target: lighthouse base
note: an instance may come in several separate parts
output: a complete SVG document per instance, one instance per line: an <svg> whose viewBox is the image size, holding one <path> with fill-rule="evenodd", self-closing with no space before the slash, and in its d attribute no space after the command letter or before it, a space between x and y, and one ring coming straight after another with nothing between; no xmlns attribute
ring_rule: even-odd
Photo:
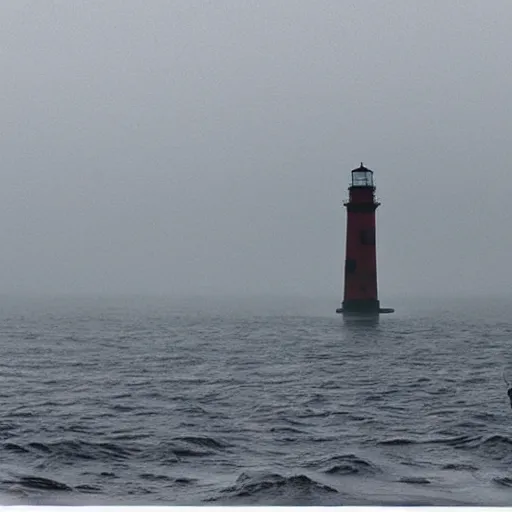
<svg viewBox="0 0 512 512"><path fill-rule="evenodd" d="M356 299L354 300L347 300L343 302L341 308L336 309L336 313L342 314L361 315L376 315L380 314L393 313L395 309L389 308L381 308L379 300Z"/></svg>

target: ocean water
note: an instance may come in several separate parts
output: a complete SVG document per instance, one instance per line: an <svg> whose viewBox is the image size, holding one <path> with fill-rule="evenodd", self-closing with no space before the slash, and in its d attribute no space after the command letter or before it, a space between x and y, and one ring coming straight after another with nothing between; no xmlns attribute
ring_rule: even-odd
<svg viewBox="0 0 512 512"><path fill-rule="evenodd" d="M2 407L0 418L0 504L309 505L512 505L512 413L502 375L512 368L512 302L504 300L467 300L382 301L398 310L375 321L345 320L334 312L337 301L238 300L102 299L11 299L0 299L0 391Z"/></svg>

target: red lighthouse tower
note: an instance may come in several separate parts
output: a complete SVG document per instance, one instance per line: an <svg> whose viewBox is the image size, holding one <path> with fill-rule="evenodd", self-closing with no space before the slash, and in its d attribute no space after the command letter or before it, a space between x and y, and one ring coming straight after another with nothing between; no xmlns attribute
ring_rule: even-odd
<svg viewBox="0 0 512 512"><path fill-rule="evenodd" d="M349 200L343 204L347 209L346 253L344 276L344 296L341 308L337 309L336 313L368 314L391 313L394 309L380 308L380 303L378 299L377 282L375 212L379 204L375 197L375 188L373 178L373 172L365 167L361 162L361 167L354 169L351 173L352 178L349 190Z"/></svg>

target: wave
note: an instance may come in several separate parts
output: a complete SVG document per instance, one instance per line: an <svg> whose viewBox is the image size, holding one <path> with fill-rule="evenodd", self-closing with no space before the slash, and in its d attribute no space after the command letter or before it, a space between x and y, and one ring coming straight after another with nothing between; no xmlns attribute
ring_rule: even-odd
<svg viewBox="0 0 512 512"><path fill-rule="evenodd" d="M342 455L331 457L324 462L324 466L328 466L328 468L324 470L325 473L333 475L372 475L380 472L379 468L371 463L353 454L348 454L346 455Z"/></svg>
<svg viewBox="0 0 512 512"><path fill-rule="evenodd" d="M402 483L414 484L427 485L431 483L427 478L421 477L403 477L398 480Z"/></svg>
<svg viewBox="0 0 512 512"><path fill-rule="evenodd" d="M510 477L505 476L503 477L497 477L493 478L493 482L501 486L508 487L512 487L512 478Z"/></svg>
<svg viewBox="0 0 512 512"><path fill-rule="evenodd" d="M24 444L9 442L3 445L4 450L22 455L31 454L42 456L43 454L50 459L57 459L66 464L79 460L85 460L105 462L118 461L137 458L162 461L167 463L172 462L177 462L183 458L192 457L201 457L211 455L221 450L225 450L229 445L222 441L205 436L182 436L174 438L169 442L163 442L152 444L147 444L131 442L120 443L114 442L100 442L96 443L79 440L69 440L50 442L41 442L35 441Z"/></svg>
<svg viewBox="0 0 512 512"><path fill-rule="evenodd" d="M220 451L225 451L230 445L222 441L206 436L182 436L173 438L170 442L162 442L151 447L144 455L145 458L155 458L161 462L168 463L178 462L184 458L206 457L217 453Z"/></svg>
<svg viewBox="0 0 512 512"><path fill-rule="evenodd" d="M227 443L214 439L210 437L202 436L183 436L174 438L175 441L179 441L199 446L216 449L223 449L229 446Z"/></svg>
<svg viewBox="0 0 512 512"><path fill-rule="evenodd" d="M485 437L481 437L481 440L475 444L474 449L476 447L481 454L494 459L501 460L506 458L509 459L512 457L512 437L495 434Z"/></svg>
<svg viewBox="0 0 512 512"><path fill-rule="evenodd" d="M481 436L477 435L461 435L459 436L454 436L447 438L435 438L423 441L423 444L441 444L457 448L461 448L470 447L480 440Z"/></svg>
<svg viewBox="0 0 512 512"><path fill-rule="evenodd" d="M138 474L140 479L156 482L169 482L174 483L180 485L186 485L191 484L197 482L197 479L192 478L180 477L177 478L166 475L161 474L147 473Z"/></svg>
<svg viewBox="0 0 512 512"><path fill-rule="evenodd" d="M234 485L221 490L217 497L210 498L205 501L238 501L260 503L266 502L272 504L285 502L289 504L303 503L321 496L330 495L334 496L338 494L338 490L314 480L305 475L283 476L276 473L258 472L256 473L242 473L237 479Z"/></svg>
<svg viewBox="0 0 512 512"><path fill-rule="evenodd" d="M134 449L127 449L117 444L108 442L94 443L77 440L64 440L66 441L48 442L44 443L40 442L30 442L25 445L22 445L10 442L3 445L4 449L12 452L23 453L46 454L50 457L56 457L66 462L71 462L78 459L83 460L95 460L100 461L121 460L126 459L133 455Z"/></svg>
<svg viewBox="0 0 512 512"><path fill-rule="evenodd" d="M501 458L512 455L512 438L508 436L498 434L486 435L488 436L478 435L466 435L458 436L446 439L434 439L424 442L444 444L460 449L472 450L476 450L482 454L488 456L495 458Z"/></svg>
<svg viewBox="0 0 512 512"><path fill-rule="evenodd" d="M441 444L458 448L469 447L473 446L481 440L481 436L477 435L459 435L461 436L443 437L434 437L425 439L395 438L379 441L376 444L380 446L395 446L414 445L437 444Z"/></svg>
<svg viewBox="0 0 512 512"><path fill-rule="evenodd" d="M76 486L75 485L74 489L84 493L98 493L104 490L100 487L88 484L80 484Z"/></svg>
<svg viewBox="0 0 512 512"><path fill-rule="evenodd" d="M271 427L268 432L277 433L282 433L301 434L305 434L305 431L301 430L291 427L282 426L279 426L275 427Z"/></svg>
<svg viewBox="0 0 512 512"><path fill-rule="evenodd" d="M419 442L415 440L404 438L393 438L391 439L385 440L377 442L377 445L384 446L399 446L415 444L419 444Z"/></svg>
<svg viewBox="0 0 512 512"><path fill-rule="evenodd" d="M61 492L72 493L70 492L87 493L100 493L104 490L98 486L87 484L79 484L75 486L72 486L60 481L50 478L38 476L26 475L12 477L1 481L0 483L8 485L10 492L17 491L34 491Z"/></svg>
<svg viewBox="0 0 512 512"><path fill-rule="evenodd" d="M421 445L436 444L443 445L462 450L477 451L479 455L497 460L508 459L512 460L512 437L499 434L485 435L463 435L448 437L437 437L426 439L416 440L408 438L395 438L378 442L377 445L386 446Z"/></svg>
<svg viewBox="0 0 512 512"><path fill-rule="evenodd" d="M463 471L465 470L472 471L476 471L478 468L470 464L462 463L450 463L443 465L441 469L446 470L459 470Z"/></svg>
<svg viewBox="0 0 512 512"><path fill-rule="evenodd" d="M74 489L68 485L58 481L51 479L42 477L30 476L22 476L15 480L5 480L2 482L6 484L17 485L30 489L40 490L57 491L71 491Z"/></svg>
<svg viewBox="0 0 512 512"><path fill-rule="evenodd" d="M27 449L17 444L13 443L7 443L3 445L5 450L16 452L19 453L30 453L30 450Z"/></svg>

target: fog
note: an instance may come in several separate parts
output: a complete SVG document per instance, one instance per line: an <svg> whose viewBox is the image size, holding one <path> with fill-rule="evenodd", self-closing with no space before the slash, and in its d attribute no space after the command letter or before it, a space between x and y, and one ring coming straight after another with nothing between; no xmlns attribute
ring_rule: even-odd
<svg viewBox="0 0 512 512"><path fill-rule="evenodd" d="M100 0L18 0L0 4L1 113L0 165L0 294L63 294L276 295L341 298L346 214L343 208L351 170L362 162L374 171L381 206L377 211L377 248L380 297L456 295L508 295L512 285L510 266L512 250L511 162L512 68L510 64L512 4L507 0L446 2L303 0L274 1Z"/></svg>

